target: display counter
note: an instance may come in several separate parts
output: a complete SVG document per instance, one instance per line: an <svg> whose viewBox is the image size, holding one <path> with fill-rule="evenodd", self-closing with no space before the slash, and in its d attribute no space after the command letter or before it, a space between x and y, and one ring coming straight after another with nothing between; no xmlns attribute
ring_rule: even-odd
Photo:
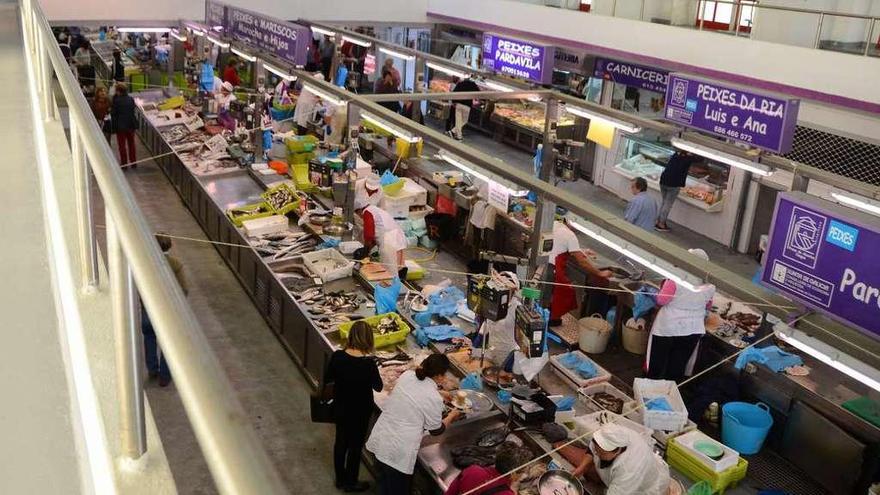
<svg viewBox="0 0 880 495"><path fill-rule="evenodd" d="M91 46L97 57L97 61L92 61L100 78L105 81L109 81L113 80L112 68L113 66L113 51L117 49L123 50L114 39L104 41L92 41ZM130 80L131 77L142 73L140 66L125 53L122 51L121 56L126 80Z"/></svg>
<svg viewBox="0 0 880 495"><path fill-rule="evenodd" d="M169 137L182 133L183 124L155 127L141 109L139 132L160 167L210 239L219 243L214 246L240 282L283 346L311 383L317 386L331 354L341 345L340 333L325 311L318 310L301 286L290 288L299 281L265 253L265 240L250 237L229 218L227 211L257 202L267 189L287 181L285 177L261 174L247 168L235 168L220 175L204 173L194 156L174 149L182 145ZM805 406L856 439L862 447L864 465L852 462L861 477L872 466L876 468L876 451L880 436L877 428L844 411L829 396L839 375L820 366L815 366L811 380L819 386L812 388L804 381L777 374L765 375L759 366L754 373L746 373L741 381L747 394L759 398L790 395L793 399L776 401L764 399L788 419L783 424L782 443L774 443L779 449L804 447L793 440L805 438L801 430L792 429L791 424L811 424ZM463 421L453 424L443 436L425 438L419 456L419 472L425 474L432 492L442 491L458 473L451 461L451 449L457 445L472 443L479 432L504 423L508 411L492 388L484 390L493 406L483 414L472 414ZM447 278L465 291L462 274L468 271L464 260L472 259L475 247L470 246L470 255L456 256L455 251L439 250L431 260L421 261L429 269L426 279L408 283L398 302L398 313L414 328L412 309L404 296L425 286L438 284ZM357 308L349 312L347 318L367 316L373 313L372 285L356 269L354 275L323 284L324 294L341 291L358 299ZM573 415L578 416L598 411L599 407L579 393L577 386L561 376L550 364L537 377L536 382L546 393L577 397ZM434 173L450 169L449 164L428 158L414 158L402 162L402 175L416 177L423 185L434 186L428 195L449 194L449 188L434 180ZM414 361L429 352L452 352L447 343L435 343L420 349L411 334L403 343L392 348L379 349L380 353L406 352ZM537 455L552 449L538 433L525 431L517 435ZM310 224L300 225L291 218L284 236L317 235L316 242L327 240ZM480 363L466 350L454 361L454 375L461 377ZM164 98L161 91L135 94L139 105L148 107ZM723 354L728 341L714 333L709 348ZM629 385L612 376L610 383L625 394L632 393ZM448 321L470 332L474 326L456 315ZM383 379L390 389L396 379L394 370L383 368ZM388 156L394 156L394 150L378 140L373 149ZM325 207L332 206L332 199L312 195L311 200ZM829 449L818 449L806 461L822 458ZM551 344L551 355L565 352L567 347ZM558 465L571 468L563 458L553 456ZM503 215L497 215L500 222L519 223ZM507 236L499 245L508 247L513 244ZM658 444L668 440L669 434L658 435ZM528 227L520 224L525 238L527 243ZM850 393L861 394L862 390L853 387ZM586 275L572 276L575 283ZM376 401L381 406L383 397L380 393Z"/></svg>

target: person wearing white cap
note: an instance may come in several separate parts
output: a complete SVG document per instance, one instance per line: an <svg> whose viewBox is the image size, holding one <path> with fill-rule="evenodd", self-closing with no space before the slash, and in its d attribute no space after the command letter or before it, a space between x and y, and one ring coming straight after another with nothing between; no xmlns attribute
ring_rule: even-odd
<svg viewBox="0 0 880 495"><path fill-rule="evenodd" d="M705 319L708 311L711 307L716 288L711 284L700 285L694 290L684 287L679 287L674 281L666 279L656 299L657 306L661 306L654 321L648 345L646 367L648 379L664 379L679 382L686 376L691 375L696 359L699 343L705 332ZM689 249L690 253L701 260L710 261L707 253L701 249Z"/></svg>
<svg viewBox="0 0 880 495"><path fill-rule="evenodd" d="M236 97L233 93L234 86L229 82L222 82L219 93L215 94L214 98L217 104L217 112L228 111L231 102L236 100Z"/></svg>
<svg viewBox="0 0 880 495"><path fill-rule="evenodd" d="M670 482L669 468L661 458L654 454L646 439L637 432L614 423L608 423L599 428L593 435L588 454L572 474L576 476L585 475L590 478L596 477L607 487L605 495L666 495Z"/></svg>
<svg viewBox="0 0 880 495"><path fill-rule="evenodd" d="M371 176L356 185L354 208L363 220L363 242L365 252L369 252L375 246L379 248L380 261L390 272L397 273L404 263L404 250L407 246L407 241L403 231L392 215L375 204L381 196L378 179Z"/></svg>

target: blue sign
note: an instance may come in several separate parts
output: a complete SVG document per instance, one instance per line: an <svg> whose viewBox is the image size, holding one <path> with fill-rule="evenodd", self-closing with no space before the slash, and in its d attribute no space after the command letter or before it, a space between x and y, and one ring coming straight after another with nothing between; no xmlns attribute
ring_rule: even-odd
<svg viewBox="0 0 880 495"><path fill-rule="evenodd" d="M836 220L832 220L826 236L826 241L852 252L854 251L858 240L859 230L856 228Z"/></svg>
<svg viewBox="0 0 880 495"><path fill-rule="evenodd" d="M600 78L618 83L651 91L665 94L667 88L669 73L666 71L656 69L636 64L601 58L597 58L594 67L594 77Z"/></svg>
<svg viewBox="0 0 880 495"><path fill-rule="evenodd" d="M485 33L483 40L483 67L488 70L513 77L525 79L541 84L550 84L552 77L555 47L541 44L530 41L511 38L490 33Z"/></svg>

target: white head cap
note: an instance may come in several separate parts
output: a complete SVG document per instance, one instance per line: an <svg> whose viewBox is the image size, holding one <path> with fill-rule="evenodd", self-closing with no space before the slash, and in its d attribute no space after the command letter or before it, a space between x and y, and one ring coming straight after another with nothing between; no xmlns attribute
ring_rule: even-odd
<svg viewBox="0 0 880 495"><path fill-rule="evenodd" d="M707 261L711 260L705 250L699 248L695 248L693 249L689 249L688 252L697 257Z"/></svg>
<svg viewBox="0 0 880 495"><path fill-rule="evenodd" d="M231 83L227 81L222 84L222 89L228 91L228 92L232 92L234 88L232 84Z"/></svg>
<svg viewBox="0 0 880 495"><path fill-rule="evenodd" d="M364 185L360 183L362 181L358 181L355 190L354 207L355 211L361 209L369 205L369 195Z"/></svg>
<svg viewBox="0 0 880 495"><path fill-rule="evenodd" d="M378 191L381 185L380 178L377 174L373 173L366 176L365 181L365 186L368 191Z"/></svg>
<svg viewBox="0 0 880 495"><path fill-rule="evenodd" d="M600 448L605 451L611 452L629 445L630 441L630 435L626 428L616 424L610 423L604 425L593 434L593 439Z"/></svg>

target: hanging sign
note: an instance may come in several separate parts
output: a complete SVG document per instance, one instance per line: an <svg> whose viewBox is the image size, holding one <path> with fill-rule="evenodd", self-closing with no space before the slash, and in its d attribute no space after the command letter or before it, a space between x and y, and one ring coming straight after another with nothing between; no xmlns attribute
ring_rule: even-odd
<svg viewBox="0 0 880 495"><path fill-rule="evenodd" d="M593 76L625 85L660 93L666 93L669 72L641 65L601 58L597 58L594 67Z"/></svg>
<svg viewBox="0 0 880 495"><path fill-rule="evenodd" d="M483 68L490 71L547 85L551 82L555 48L551 46L539 44L531 41L510 38L487 32L483 37Z"/></svg>
<svg viewBox="0 0 880 495"><path fill-rule="evenodd" d="M765 253L762 283L791 297L812 308L860 328L876 338L880 338L880 265L877 261L877 254L880 250L880 219L803 193L781 193L777 200L768 247Z"/></svg>
<svg viewBox="0 0 880 495"><path fill-rule="evenodd" d="M225 30L227 26L226 7L224 4L211 0L206 0L206 15L205 20L207 25L211 27L219 27Z"/></svg>
<svg viewBox="0 0 880 495"><path fill-rule="evenodd" d="M494 207L504 213L507 213L509 203L510 189L503 185L492 180L488 180L488 204Z"/></svg>
<svg viewBox="0 0 880 495"><path fill-rule="evenodd" d="M586 52L564 50L558 47L555 49L554 60L554 69L562 71L567 71L581 74L585 72L585 63L588 56Z"/></svg>
<svg viewBox="0 0 880 495"><path fill-rule="evenodd" d="M229 6L227 10L227 19L228 23L226 34L237 40L273 54L285 60L298 66L305 65L311 40L311 30L307 27L271 18L245 10Z"/></svg>
<svg viewBox="0 0 880 495"><path fill-rule="evenodd" d="M373 75L376 71L376 58L374 54L367 53L365 57L364 62L364 75Z"/></svg>
<svg viewBox="0 0 880 495"><path fill-rule="evenodd" d="M754 92L674 72L670 76L666 94L666 120L782 154L790 152L800 104L798 99L788 99Z"/></svg>

